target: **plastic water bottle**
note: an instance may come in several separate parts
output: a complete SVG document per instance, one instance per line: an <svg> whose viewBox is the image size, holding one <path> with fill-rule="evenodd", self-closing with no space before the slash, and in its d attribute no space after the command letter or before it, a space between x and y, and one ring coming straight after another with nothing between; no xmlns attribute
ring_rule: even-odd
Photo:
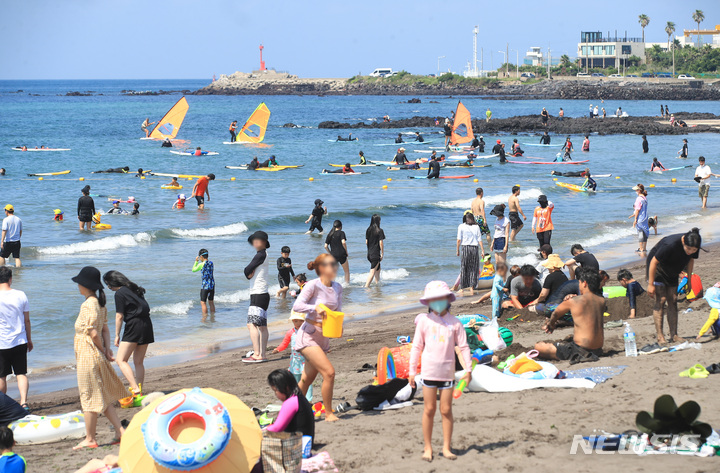
<svg viewBox="0 0 720 473"><path fill-rule="evenodd" d="M637 357L637 349L635 333L629 324L630 323L625 322L624 336L625 348L625 353L626 357Z"/></svg>

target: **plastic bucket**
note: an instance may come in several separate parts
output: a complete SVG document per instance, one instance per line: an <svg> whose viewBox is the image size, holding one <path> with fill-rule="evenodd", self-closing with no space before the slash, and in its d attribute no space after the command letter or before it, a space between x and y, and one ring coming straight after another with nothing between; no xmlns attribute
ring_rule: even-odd
<svg viewBox="0 0 720 473"><path fill-rule="evenodd" d="M328 338L339 338L342 336L343 328L344 313L330 310L326 306L322 305L321 306L325 311L326 317L324 320L322 325L323 335Z"/></svg>

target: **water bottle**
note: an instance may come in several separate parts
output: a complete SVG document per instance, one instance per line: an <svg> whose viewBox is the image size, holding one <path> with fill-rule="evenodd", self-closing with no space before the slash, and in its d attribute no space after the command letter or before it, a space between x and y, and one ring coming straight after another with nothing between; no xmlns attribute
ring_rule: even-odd
<svg viewBox="0 0 720 473"><path fill-rule="evenodd" d="M630 323L625 322L624 336L625 348L625 353L626 357L637 357L637 349L635 333L629 324Z"/></svg>

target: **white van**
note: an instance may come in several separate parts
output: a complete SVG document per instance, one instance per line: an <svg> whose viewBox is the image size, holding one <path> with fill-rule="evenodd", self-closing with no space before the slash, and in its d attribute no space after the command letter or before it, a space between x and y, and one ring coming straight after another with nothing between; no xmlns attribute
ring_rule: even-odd
<svg viewBox="0 0 720 473"><path fill-rule="evenodd" d="M370 77L384 77L389 76L393 74L393 72L391 68L376 68L370 75Z"/></svg>

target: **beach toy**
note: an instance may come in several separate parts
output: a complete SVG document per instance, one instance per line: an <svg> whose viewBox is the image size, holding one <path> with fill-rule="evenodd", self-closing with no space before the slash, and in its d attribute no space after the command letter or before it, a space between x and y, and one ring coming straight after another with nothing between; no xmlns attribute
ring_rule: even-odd
<svg viewBox="0 0 720 473"><path fill-rule="evenodd" d="M386 347L382 348L378 353L377 366L377 378L378 384L384 384L388 381L395 378L400 378L405 379L409 378L410 357L410 353L412 349L412 343L408 343L391 349ZM421 361L418 360L417 372L421 372Z"/></svg>
<svg viewBox="0 0 720 473"><path fill-rule="evenodd" d="M121 440L118 463L123 472L164 473L170 471L196 471L204 473L237 472L250 472L260 458L262 432L253 411L235 396L210 388L180 390L155 400L133 417ZM179 466L165 466L173 462Z"/></svg>
<svg viewBox="0 0 720 473"><path fill-rule="evenodd" d="M702 282L700 276L696 274L692 274L690 281L690 285L687 284L688 280L686 274L682 279L678 287L678 294L685 294L688 301L693 301L703 296L703 289Z"/></svg>
<svg viewBox="0 0 720 473"><path fill-rule="evenodd" d="M603 297L608 298L627 297L627 289L622 286L607 286L603 288Z"/></svg>
<svg viewBox="0 0 720 473"><path fill-rule="evenodd" d="M325 318L322 324L323 336L330 338L339 338L342 336L343 328L344 312L332 311L323 304L319 304L319 307L325 311Z"/></svg>
<svg viewBox="0 0 720 473"><path fill-rule="evenodd" d="M518 375L529 372L536 372L542 370L542 366L530 358L526 356L523 356L516 358L514 362L509 368L512 373Z"/></svg>
<svg viewBox="0 0 720 473"><path fill-rule="evenodd" d="M387 381L396 377L394 358L389 348L384 347L378 352L377 367L377 374L376 378L379 385L385 384Z"/></svg>
<svg viewBox="0 0 720 473"><path fill-rule="evenodd" d="M503 374L528 379L555 379L559 371L555 366L548 362L538 361L527 359L540 366L541 369L537 371L526 371L522 373L512 373L511 368L517 364L518 364L520 357L517 357L511 366L504 369Z"/></svg>
<svg viewBox="0 0 720 473"><path fill-rule="evenodd" d="M502 371L503 370L508 367L509 364L515 359L515 355L511 355L507 357L506 360L498 364L497 368Z"/></svg>
<svg viewBox="0 0 720 473"><path fill-rule="evenodd" d="M155 408L141 428L145 441L145 447L156 462L162 466L169 469L187 471L199 469L213 462L226 448L232 432L232 423L228 412L220 401L196 388L188 392L178 393L166 399ZM199 439L191 443L182 443L173 438L170 433L175 426L181 425L187 422L196 423L202 426L204 433Z"/></svg>
<svg viewBox="0 0 720 473"><path fill-rule="evenodd" d="M412 341L412 337L410 336L398 336L396 340L398 344L406 344L411 342Z"/></svg>
<svg viewBox="0 0 720 473"><path fill-rule="evenodd" d="M318 403L313 404L312 408L314 417L319 419L322 415L326 413L326 410L323 403L322 402L318 402Z"/></svg>
<svg viewBox="0 0 720 473"><path fill-rule="evenodd" d="M472 354L471 361L471 373L475 368L482 360L486 356L490 355L490 356L494 353L493 350L484 350L478 349ZM468 383L465 379L460 380L453 393L454 400L460 398L462 394Z"/></svg>
<svg viewBox="0 0 720 473"><path fill-rule="evenodd" d="M160 188L163 189L178 190L183 189L183 187L182 185L174 186L164 185Z"/></svg>
<svg viewBox="0 0 720 473"><path fill-rule="evenodd" d="M85 437L85 424L82 412L78 410L70 413L47 416L42 416L30 415L9 424L9 428L13 431L14 439L19 445L41 444L46 443L56 442L68 439L77 439Z"/></svg>

